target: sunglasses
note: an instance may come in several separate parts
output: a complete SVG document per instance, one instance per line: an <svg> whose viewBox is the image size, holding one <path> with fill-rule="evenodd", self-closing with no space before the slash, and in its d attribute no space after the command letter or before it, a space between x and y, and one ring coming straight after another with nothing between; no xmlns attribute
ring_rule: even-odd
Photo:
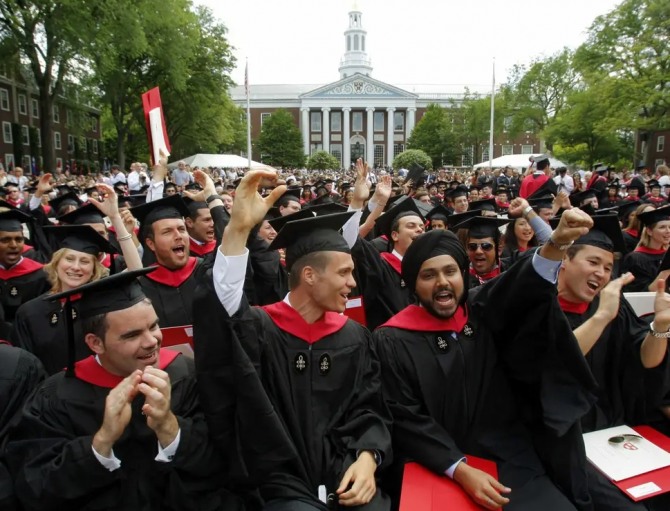
<svg viewBox="0 0 670 511"><path fill-rule="evenodd" d="M475 252L479 248L481 248L483 252L488 252L494 249L494 244L489 242L484 242L482 243L468 243L467 246L468 251Z"/></svg>
<svg viewBox="0 0 670 511"><path fill-rule="evenodd" d="M608 439L608 442L612 444L620 444L627 441L637 442L643 439L640 435L630 434L623 434L621 435L615 436Z"/></svg>

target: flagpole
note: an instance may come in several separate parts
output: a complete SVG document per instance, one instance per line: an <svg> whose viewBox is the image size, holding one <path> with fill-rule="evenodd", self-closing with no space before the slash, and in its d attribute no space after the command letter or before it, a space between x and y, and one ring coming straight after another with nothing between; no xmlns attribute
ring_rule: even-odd
<svg viewBox="0 0 670 511"><path fill-rule="evenodd" d="M493 59L492 85L491 96L490 126L489 152L489 168L493 169L492 168L492 164L494 143L494 120L495 86L495 56Z"/></svg>
<svg viewBox="0 0 670 511"><path fill-rule="evenodd" d="M248 74L248 58L246 59L245 74L245 83L246 101L247 137L247 143L248 165L248 170L251 170L252 147L251 138L251 127L250 104L250 90Z"/></svg>

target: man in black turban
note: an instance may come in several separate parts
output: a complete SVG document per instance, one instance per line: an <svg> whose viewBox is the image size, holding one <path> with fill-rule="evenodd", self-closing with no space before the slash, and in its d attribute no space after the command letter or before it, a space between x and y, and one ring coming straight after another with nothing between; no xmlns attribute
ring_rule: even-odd
<svg viewBox="0 0 670 511"><path fill-rule="evenodd" d="M402 260L402 276L408 287L413 290L417 304L409 306L375 331L374 340L381 362L383 392L394 419L393 442L396 464L410 459L441 475L454 479L473 500L488 509L543 510L590 509L590 498L584 482L584 458L579 419L591 407L593 381L556 301L556 277L566 248L592 225L591 218L581 211L567 211L552 236L552 240L534 255L517 263L506 273L467 295L468 259L456 236L448 231L430 231L416 238ZM473 455L496 462L497 474L478 470ZM522 213L519 199L509 207L513 215Z"/></svg>

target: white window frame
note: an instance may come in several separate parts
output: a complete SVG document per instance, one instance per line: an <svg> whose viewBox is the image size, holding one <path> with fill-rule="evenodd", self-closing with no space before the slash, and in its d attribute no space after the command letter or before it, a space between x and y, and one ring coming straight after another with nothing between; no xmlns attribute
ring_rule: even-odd
<svg viewBox="0 0 670 511"><path fill-rule="evenodd" d="M53 122L56 123L60 123L60 113L58 105L53 105L52 108L52 112Z"/></svg>
<svg viewBox="0 0 670 511"><path fill-rule="evenodd" d="M312 111L310 114L310 132L315 133L321 133L322 129L322 112Z"/></svg>
<svg viewBox="0 0 670 511"><path fill-rule="evenodd" d="M340 166L342 166L343 149L343 145L339 143L335 143L330 145L330 154L336 158L337 158L340 163Z"/></svg>
<svg viewBox="0 0 670 511"><path fill-rule="evenodd" d="M0 88L0 109L4 111L10 111L9 91L8 90L4 88Z"/></svg>
<svg viewBox="0 0 670 511"><path fill-rule="evenodd" d="M96 117L95 116L91 116L91 130L93 133L97 133L98 131L98 121Z"/></svg>
<svg viewBox="0 0 670 511"><path fill-rule="evenodd" d="M32 159L30 155L24 155L22 164L25 170L26 169L30 169L30 173L32 170Z"/></svg>
<svg viewBox="0 0 670 511"><path fill-rule="evenodd" d="M363 112L359 111L354 111L356 112L352 112L352 116L351 129L352 132L362 132L363 130ZM359 120L359 122L356 121Z"/></svg>
<svg viewBox="0 0 670 511"><path fill-rule="evenodd" d="M36 128L37 140L37 144L38 148L41 148L42 146L41 130L38 128L37 130Z"/></svg>
<svg viewBox="0 0 670 511"><path fill-rule="evenodd" d="M385 112L381 111L375 111L373 114L373 131L376 133L385 133Z"/></svg>
<svg viewBox="0 0 670 511"><path fill-rule="evenodd" d="M534 150L534 146L532 145L522 145L521 148L521 154L532 154L534 153L533 148Z"/></svg>
<svg viewBox="0 0 670 511"><path fill-rule="evenodd" d="M30 144L29 132L29 128L26 124L21 126L22 136L22 141L24 146L29 146Z"/></svg>
<svg viewBox="0 0 670 511"><path fill-rule="evenodd" d="M396 143L398 144L394 144L394 148L393 152L394 158L403 152L404 152L405 148L405 144L401 143Z"/></svg>
<svg viewBox="0 0 670 511"><path fill-rule="evenodd" d="M336 112L331 112L330 117L330 132L342 132L342 112L338 111L334 111Z"/></svg>
<svg viewBox="0 0 670 511"><path fill-rule="evenodd" d="M33 118L39 119L40 115L39 102L36 98L31 98L31 104L32 114Z"/></svg>
<svg viewBox="0 0 670 511"><path fill-rule="evenodd" d="M18 97L18 106L19 114L23 115L27 115L28 111L27 110L27 98L25 94L19 94Z"/></svg>
<svg viewBox="0 0 670 511"><path fill-rule="evenodd" d="M393 115L394 132L398 132L403 133L405 130L405 111L396 111ZM402 122L398 123L398 119L401 119Z"/></svg>
<svg viewBox="0 0 670 511"><path fill-rule="evenodd" d="M68 109L66 109L66 123L69 127L70 126L74 125L74 118L72 110Z"/></svg>
<svg viewBox="0 0 670 511"><path fill-rule="evenodd" d="M95 154L99 153L98 152L98 141L97 139L93 139L92 142L92 152Z"/></svg>
<svg viewBox="0 0 670 511"><path fill-rule="evenodd" d="M504 144L502 147L502 156L510 155L514 154L514 145L512 144Z"/></svg>
<svg viewBox="0 0 670 511"><path fill-rule="evenodd" d="M374 146L373 159L375 167L383 167L385 164L385 150L386 148L384 144L375 144Z"/></svg>
<svg viewBox="0 0 670 511"><path fill-rule="evenodd" d="M315 152L324 150L323 149L323 144L320 142L312 142L310 145L310 156L314 154Z"/></svg>
<svg viewBox="0 0 670 511"><path fill-rule="evenodd" d="M14 154L12 153L9 153L5 154L5 169L8 170L15 165L14 158Z"/></svg>
<svg viewBox="0 0 670 511"><path fill-rule="evenodd" d="M657 146L656 148L657 152L662 152L664 151L665 143L665 136L663 135L661 135L657 137Z"/></svg>
<svg viewBox="0 0 670 511"><path fill-rule="evenodd" d="M60 132L54 132L54 149L58 150L62 150L62 146L61 133Z"/></svg>
<svg viewBox="0 0 670 511"><path fill-rule="evenodd" d="M13 142L13 136L11 123L6 121L2 121L3 137L3 142L8 144L12 144Z"/></svg>
<svg viewBox="0 0 670 511"><path fill-rule="evenodd" d="M260 121L261 127L267 119L272 115L270 112L262 112L260 115Z"/></svg>
<svg viewBox="0 0 670 511"><path fill-rule="evenodd" d="M482 156L481 161L484 162L489 161L489 148L488 146L484 146L482 150Z"/></svg>

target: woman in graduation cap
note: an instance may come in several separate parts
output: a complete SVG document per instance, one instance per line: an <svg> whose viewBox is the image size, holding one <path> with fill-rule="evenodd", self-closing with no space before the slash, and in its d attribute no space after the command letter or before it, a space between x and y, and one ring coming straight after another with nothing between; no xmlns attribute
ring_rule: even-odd
<svg viewBox="0 0 670 511"><path fill-rule="evenodd" d="M44 230L57 241L58 249L44 268L52 288L47 294L53 294L73 289L105 277L110 272L100 263L99 256L103 253L116 253L115 248L89 225L48 226ZM24 303L17 311L11 336L15 344L35 354L42 362L49 374L54 374L65 367L66 357L65 343L67 335L62 304L45 301L45 294ZM88 355L76 318L78 306L75 302L73 309L75 336L78 341L76 346L77 360ZM134 258L139 261L137 254Z"/></svg>
<svg viewBox="0 0 670 511"><path fill-rule="evenodd" d="M657 277L660 264L670 244L670 205L639 214L638 218L643 226L640 236L640 240L635 250L624 258L622 266L622 271L632 273L635 277L634 281L626 285L624 291L628 292L639 291L654 291L654 282Z"/></svg>

